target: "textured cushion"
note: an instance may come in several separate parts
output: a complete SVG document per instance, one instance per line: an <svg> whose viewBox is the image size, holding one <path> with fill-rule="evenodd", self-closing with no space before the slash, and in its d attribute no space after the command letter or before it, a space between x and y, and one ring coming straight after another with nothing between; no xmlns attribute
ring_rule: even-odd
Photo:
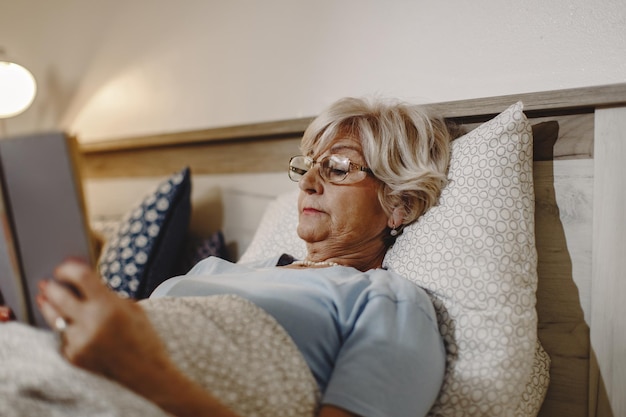
<svg viewBox="0 0 626 417"><path fill-rule="evenodd" d="M439 203L414 224L406 228L385 257L384 266L394 270L427 290L433 299L448 354L446 375L440 396L431 412L432 416L533 416L537 414L546 392L549 379L549 359L536 337L537 323L535 305L537 280L536 267L537 259L534 241L534 196L532 170L533 154L531 126L522 111L522 103L517 103L496 117L453 142L448 186L444 189ZM306 256L306 248L297 233L296 191L278 197L268 208L253 240L241 258L241 263L286 252L300 258Z"/></svg>
<svg viewBox="0 0 626 417"><path fill-rule="evenodd" d="M214 256L224 259L228 259L228 253L223 234L221 231L217 231L207 238L197 237L191 237L187 239L186 247L182 262L181 268L183 271L187 271L197 263L207 257Z"/></svg>
<svg viewBox="0 0 626 417"><path fill-rule="evenodd" d="M439 204L406 229L386 255L384 265L426 289L433 298L448 354L447 371L440 397L432 411L432 415L453 416L462 411L465 416L482 415L513 416L521 405L526 386L531 377L536 346L537 319L536 315L537 259L534 238L534 196L532 170L532 129L522 111L522 103L517 103L496 117L454 142L449 175L450 182L443 192Z"/></svg>
<svg viewBox="0 0 626 417"><path fill-rule="evenodd" d="M145 298L164 280L180 273L181 258L188 229L190 214L190 203L191 181L189 168L185 168L162 182L137 205L126 213L113 237L105 243L98 264L98 269L109 287L122 296L137 299Z"/></svg>
<svg viewBox="0 0 626 417"><path fill-rule="evenodd" d="M298 214L297 211L297 199L299 192L297 188L293 191L284 193L268 204L260 223L250 244L239 259L240 263L249 262L266 259L270 257L284 253L288 253L298 259L304 259L307 255L305 242L297 235Z"/></svg>

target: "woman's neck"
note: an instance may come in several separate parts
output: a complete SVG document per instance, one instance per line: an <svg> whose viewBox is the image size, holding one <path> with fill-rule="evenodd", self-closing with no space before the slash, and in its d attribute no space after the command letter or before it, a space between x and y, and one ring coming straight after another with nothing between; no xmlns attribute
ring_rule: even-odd
<svg viewBox="0 0 626 417"><path fill-rule="evenodd" d="M382 267L382 263L385 255L386 249L382 247L376 250L369 250L363 249L358 252L349 252L328 250L328 245L320 248L318 245L307 243L307 250L308 254L305 260L311 262L326 262L335 263L340 265L353 267L361 271L365 271Z"/></svg>

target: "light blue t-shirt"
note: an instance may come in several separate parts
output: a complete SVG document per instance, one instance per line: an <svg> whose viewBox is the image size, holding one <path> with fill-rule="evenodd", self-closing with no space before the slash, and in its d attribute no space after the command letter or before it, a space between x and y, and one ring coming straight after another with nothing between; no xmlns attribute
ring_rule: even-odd
<svg viewBox="0 0 626 417"><path fill-rule="evenodd" d="M390 271L379 269L362 272L354 268L340 266L312 269L296 269L275 267L278 258L252 264L234 264L218 258L209 258L199 262L187 275L169 279L156 289L150 297L177 296L196 296L222 294L236 294L251 301L276 319L289 334L305 358L323 394L321 403L335 405L362 416L381 417L426 415L436 398L442 383L445 365L445 353L431 300L421 288Z"/></svg>

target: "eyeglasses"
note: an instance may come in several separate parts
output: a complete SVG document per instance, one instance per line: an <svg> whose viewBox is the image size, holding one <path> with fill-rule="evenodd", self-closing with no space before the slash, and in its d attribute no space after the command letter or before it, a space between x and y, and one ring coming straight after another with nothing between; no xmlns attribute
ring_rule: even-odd
<svg viewBox="0 0 626 417"><path fill-rule="evenodd" d="M367 174L373 172L368 168L351 162L349 158L335 154L331 154L316 162L312 157L302 155L291 157L289 164L289 169L288 173L291 180L297 182L316 164L319 164L319 172L321 177L326 181L335 184L352 184L363 180Z"/></svg>

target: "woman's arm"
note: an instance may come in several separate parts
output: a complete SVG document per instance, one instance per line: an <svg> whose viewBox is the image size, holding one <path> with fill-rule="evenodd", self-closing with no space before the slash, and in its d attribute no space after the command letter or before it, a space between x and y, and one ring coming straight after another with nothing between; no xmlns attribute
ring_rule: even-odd
<svg viewBox="0 0 626 417"><path fill-rule="evenodd" d="M188 416L234 416L236 415L202 387L182 373L171 360L163 343L151 324L143 309L134 302L121 298L108 289L102 282L98 274L79 261L71 260L60 265L55 271L55 280L45 281L40 284L40 294L37 299L42 314L52 328L57 317L63 317L68 324L63 336L61 353L73 364L116 381L161 407L166 411L179 417Z"/></svg>

